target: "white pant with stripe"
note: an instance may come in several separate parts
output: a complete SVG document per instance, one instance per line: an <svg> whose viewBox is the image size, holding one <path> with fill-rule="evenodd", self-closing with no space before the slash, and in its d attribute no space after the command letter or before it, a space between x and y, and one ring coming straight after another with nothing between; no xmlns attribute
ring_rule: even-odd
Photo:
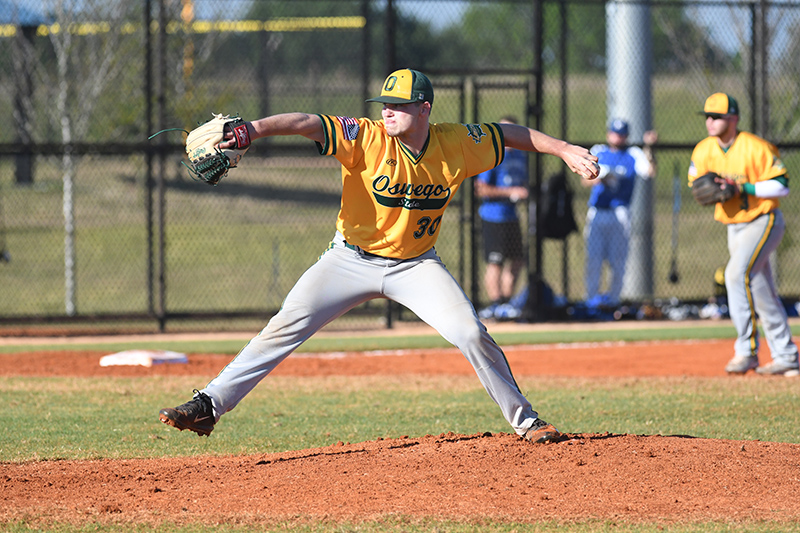
<svg viewBox="0 0 800 533"><path fill-rule="evenodd" d="M779 209L763 215L748 223L728 224L727 235L730 259L725 269L725 280L730 314L737 333L734 349L736 356L757 356L759 349L759 336L756 319L760 320L773 360L795 366L798 364L798 349L793 341L785 309L777 292L770 265L770 257L782 240L785 230L784 217Z"/></svg>

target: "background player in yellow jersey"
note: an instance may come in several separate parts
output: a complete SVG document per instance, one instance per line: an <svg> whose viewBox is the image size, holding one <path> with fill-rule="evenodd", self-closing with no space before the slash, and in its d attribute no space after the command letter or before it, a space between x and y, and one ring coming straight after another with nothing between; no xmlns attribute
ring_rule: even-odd
<svg viewBox="0 0 800 533"><path fill-rule="evenodd" d="M779 208L779 198L789 194L787 172L776 147L758 136L738 130L739 108L735 99L724 93L716 93L707 98L703 112L709 137L698 143L692 154L688 176L690 185L699 176L711 171L736 184L739 192L726 202L716 204L714 218L727 226L727 236L730 259L725 269L725 281L731 318L737 333L734 349L734 356L725 368L728 373L741 374L753 369L760 374L794 376L800 375L798 368L798 350L792 339L785 309L777 293L769 263L770 254L776 250L785 232L784 218ZM760 318L773 361L760 367L758 358L759 343L757 317Z"/></svg>
<svg viewBox="0 0 800 533"><path fill-rule="evenodd" d="M369 100L383 103L382 120L297 113L273 115L247 124L252 139L276 135L301 135L315 142L321 154L335 157L342 165L342 199L335 235L328 249L301 277L288 294L279 312L203 390L196 391L192 400L176 408L161 409L160 418L164 423L208 436L221 416L231 410L275 367L320 328L352 308L373 298L388 298L407 307L462 351L474 368L484 388L517 434L535 443L560 439L559 430L541 419L517 385L503 353L482 324L466 295L432 248L439 236L443 213L463 180L501 164L505 146L559 156L573 172L594 179L599 169L588 150L522 126L510 124L436 124L429 122L435 95L429 78L417 71L403 68L386 77L380 96ZM226 148L233 140L219 144Z"/></svg>

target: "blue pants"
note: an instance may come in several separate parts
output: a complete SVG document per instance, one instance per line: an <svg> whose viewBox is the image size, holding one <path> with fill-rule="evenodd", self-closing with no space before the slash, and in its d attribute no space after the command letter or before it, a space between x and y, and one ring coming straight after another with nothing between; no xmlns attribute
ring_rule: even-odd
<svg viewBox="0 0 800 533"><path fill-rule="evenodd" d="M619 302L622 289L629 246L630 230L630 224L629 211L627 207L619 207L615 209L598 209L592 208L588 210L584 233L586 244L586 264L585 273L586 298L589 302L598 296L603 265L606 261L610 271L610 280L608 292L608 302L615 304Z"/></svg>

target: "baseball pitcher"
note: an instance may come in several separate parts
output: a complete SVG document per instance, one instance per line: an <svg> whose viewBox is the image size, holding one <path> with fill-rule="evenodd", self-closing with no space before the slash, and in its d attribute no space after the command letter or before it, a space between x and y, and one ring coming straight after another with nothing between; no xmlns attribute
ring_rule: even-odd
<svg viewBox="0 0 800 533"><path fill-rule="evenodd" d="M501 164L505 146L555 155L564 160L571 170L587 178L597 177L596 159L586 149L518 125L489 123L477 124L436 124L429 121L435 93L429 79L417 70L401 69L386 77L380 96L367 101L382 102L382 120L299 113L278 114L247 123L247 143L263 137L279 135L301 135L315 142L321 155L336 158L342 169L342 199L333 240L317 262L300 277L276 315L203 390L196 391L192 400L178 407L161 409L160 418L165 424L208 436L221 416L232 409L269 373L317 330L356 306L371 299L388 298L407 307L463 352L485 388L517 435L534 442L553 442L562 436L554 426L542 420L519 389L503 353L478 318L471 302L437 255L434 246L439 235L443 214L464 179ZM214 150L222 151L243 145L228 128Z"/></svg>

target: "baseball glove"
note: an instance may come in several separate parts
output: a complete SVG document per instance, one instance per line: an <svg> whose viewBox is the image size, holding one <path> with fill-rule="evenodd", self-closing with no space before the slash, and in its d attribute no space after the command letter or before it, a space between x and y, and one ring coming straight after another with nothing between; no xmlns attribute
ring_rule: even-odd
<svg viewBox="0 0 800 533"><path fill-rule="evenodd" d="M733 180L724 178L713 172L709 172L693 180L691 189L693 196L698 203L705 206L714 204L719 202L723 203L738 194L738 188Z"/></svg>
<svg viewBox="0 0 800 533"><path fill-rule="evenodd" d="M197 178L211 185L216 185L227 173L230 168L235 168L249 147L251 141L245 121L239 117L230 117L229 115L213 114L214 118L192 130L188 135L186 141L186 150L191 166L187 166L192 174ZM225 140L226 132L232 132L236 145L232 148L220 149L217 145Z"/></svg>

